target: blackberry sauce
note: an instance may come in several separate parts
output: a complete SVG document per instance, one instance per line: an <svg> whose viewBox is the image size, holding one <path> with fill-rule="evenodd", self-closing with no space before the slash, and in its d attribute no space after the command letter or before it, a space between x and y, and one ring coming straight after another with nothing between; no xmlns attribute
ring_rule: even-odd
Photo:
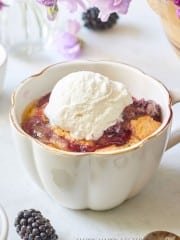
<svg viewBox="0 0 180 240"><path fill-rule="evenodd" d="M30 117L22 121L22 126L23 130L32 137L37 139L44 143L59 148L52 143L58 143L57 145L61 145L63 150L75 152L93 152L99 149L113 145L120 146L124 145L130 140L132 133L131 128L129 123L132 119L136 119L141 116L148 115L157 121L161 122L161 111L160 106L151 100L146 101L143 99L137 100L133 97L133 103L125 108L122 114L122 121L118 122L114 125L105 130L102 136L97 140L92 142L94 144L83 144L75 140L70 140L62 137L56 134L52 129L49 123L49 121L44 114L44 109L48 102L49 101L50 93L44 96L37 100L33 106L36 110L34 114Z"/></svg>

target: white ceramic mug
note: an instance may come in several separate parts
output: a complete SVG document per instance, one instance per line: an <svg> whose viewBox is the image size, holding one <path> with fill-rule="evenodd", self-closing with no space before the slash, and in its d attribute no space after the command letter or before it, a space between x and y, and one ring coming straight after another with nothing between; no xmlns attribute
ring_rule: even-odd
<svg viewBox="0 0 180 240"><path fill-rule="evenodd" d="M7 240L8 232L8 219L6 214L5 211L1 205L0 207L0 240Z"/></svg>
<svg viewBox="0 0 180 240"><path fill-rule="evenodd" d="M0 46L0 94L1 94L3 87L5 75L6 66L7 62L7 53L5 49L1 44Z"/></svg>
<svg viewBox="0 0 180 240"><path fill-rule="evenodd" d="M86 209L103 210L112 208L120 204L140 192L150 180L159 165L161 157L167 146L168 138L169 140L169 146L173 146L180 141L180 131L170 137L171 124L172 120L172 104L176 102L180 101L180 93L173 91L171 97L168 90L160 82L136 69L128 65L116 62L104 61L74 61L76 62L61 63L50 66L41 72L23 81L12 96L12 107L10 113L10 118L11 124L15 138L15 142L21 159L26 171L34 181L63 206L74 209ZM153 100L160 104L162 110L163 120L160 128L147 138L127 148L105 152L96 152L86 153L68 152L55 149L41 143L24 132L21 127L21 120L23 111L28 104L51 91L56 82L64 76L72 72L83 70L98 72L105 75L111 79L124 83L132 95L138 99L143 98Z"/></svg>

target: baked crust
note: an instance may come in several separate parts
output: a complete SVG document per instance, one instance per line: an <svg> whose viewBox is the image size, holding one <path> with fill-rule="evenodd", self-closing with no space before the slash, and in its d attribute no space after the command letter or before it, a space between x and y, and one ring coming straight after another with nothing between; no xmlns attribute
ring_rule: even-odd
<svg viewBox="0 0 180 240"><path fill-rule="evenodd" d="M120 146L113 145L96 149L97 152L104 151L116 150L128 147L133 145L144 139L150 135L160 127L161 123L161 122L155 120L151 117L148 115L143 115L145 116L141 116L136 119L132 120L128 123L129 128L130 128L132 133L130 139L124 144ZM47 141L45 141L46 144L59 149L68 151L66 141L72 142L75 144L93 147L96 143L94 141L84 140L86 139L81 140L75 139L70 135L70 132L63 129L57 126L51 126L48 124L49 125L44 127L51 129L50 130L54 133L53 136ZM44 123L48 123L48 120L44 114L44 109L46 105L38 106L37 101L35 102L30 104L26 109L23 115L22 121L22 125L27 121L35 116L37 117L38 116L42 119ZM40 136L38 139L43 142L43 138L42 140ZM64 138L65 141L63 141Z"/></svg>

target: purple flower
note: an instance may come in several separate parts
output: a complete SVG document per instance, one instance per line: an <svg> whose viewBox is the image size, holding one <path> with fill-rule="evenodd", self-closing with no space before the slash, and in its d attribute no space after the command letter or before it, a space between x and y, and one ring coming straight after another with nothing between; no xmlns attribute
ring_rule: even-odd
<svg viewBox="0 0 180 240"><path fill-rule="evenodd" d="M37 0L37 2L47 7L52 7L56 5L57 4L57 0Z"/></svg>
<svg viewBox="0 0 180 240"><path fill-rule="evenodd" d="M180 0L173 0L173 1L175 5L180 6Z"/></svg>
<svg viewBox="0 0 180 240"><path fill-rule="evenodd" d="M52 21L53 20L55 19L58 13L58 5L57 4L51 7L47 7L47 15L48 19Z"/></svg>
<svg viewBox="0 0 180 240"><path fill-rule="evenodd" d="M100 17L102 21L107 21L108 18L111 13L115 12L123 14L126 14L128 10L129 6L131 0L90 0L91 5L96 7L100 10L99 17Z"/></svg>
<svg viewBox="0 0 180 240"><path fill-rule="evenodd" d="M48 17L50 20L54 20L57 14L58 10L58 3L66 3L70 11L71 12L75 12L79 6L85 10L87 9L85 2L86 2L92 6L90 7L96 7L100 10L99 17L100 17L102 21L107 21L108 18L111 13L115 12L123 14L126 14L128 10L131 0L84 0L35 0L39 3L49 8L48 11ZM177 3L178 2L180 2L180 0L175 0L173 1Z"/></svg>
<svg viewBox="0 0 180 240"><path fill-rule="evenodd" d="M179 19L180 17L180 9L179 7L176 11L176 13Z"/></svg>
<svg viewBox="0 0 180 240"><path fill-rule="evenodd" d="M0 10L1 10L6 6L8 5L4 4L4 2L0 0Z"/></svg>
<svg viewBox="0 0 180 240"><path fill-rule="evenodd" d="M47 16L49 20L54 20L56 17L58 12L58 8L57 1L59 0L36 0L37 2L45 6L46 8L47 6Z"/></svg>
<svg viewBox="0 0 180 240"><path fill-rule="evenodd" d="M59 33L57 37L58 44L57 47L58 51L66 57L66 58L71 59L77 58L80 54L81 50L81 46L80 42L77 38L77 37L70 33L66 32L62 33Z"/></svg>
<svg viewBox="0 0 180 240"><path fill-rule="evenodd" d="M180 0L173 0L174 4L178 6L179 7L180 7ZM178 17L179 19L180 17L180 8L177 8L176 13L176 14Z"/></svg>
<svg viewBox="0 0 180 240"><path fill-rule="evenodd" d="M67 31L63 32L59 32L56 37L56 39L55 39L58 51L62 54L68 59L72 59L76 58L80 55L81 51L81 42L77 37L76 35L77 33L80 29L80 25L77 21L73 20L69 20L68 22Z"/></svg>

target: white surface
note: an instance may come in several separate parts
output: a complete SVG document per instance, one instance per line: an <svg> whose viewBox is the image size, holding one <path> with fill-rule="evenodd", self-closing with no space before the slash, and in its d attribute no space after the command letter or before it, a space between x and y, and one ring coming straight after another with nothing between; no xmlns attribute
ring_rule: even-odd
<svg viewBox="0 0 180 240"><path fill-rule="evenodd" d="M180 206L179 202L180 198L180 146L178 145L166 153L163 158L159 169L151 182L142 193L133 199L129 200L119 207L107 212L77 211L73 211L65 209L59 206L50 198L26 177L16 155L11 135L8 117L10 102L10 96L15 87L20 82L28 76L40 70L47 65L62 60L59 56L52 56L48 58L41 58L27 61L10 56L8 64L4 93L1 97L0 102L0 146L1 151L0 162L0 199L1 203L5 208L9 217L10 225L9 239L18 240L19 238L15 232L13 225L14 219L18 211L27 208L36 208L41 210L43 214L51 220L61 239L66 240L93 238L96 240L106 238L122 239L136 237L141 237L150 231L163 229L180 234ZM161 80L169 88L173 88L180 87L180 60L175 54L171 48L165 36L158 18L147 5L146 1L134 1L128 15L122 18L117 26L112 30L102 33L94 33L84 29L80 33L86 43L82 58L95 59L110 59L121 60L137 67ZM174 128L180 125L178 122L180 118L180 105L174 106Z"/></svg>

